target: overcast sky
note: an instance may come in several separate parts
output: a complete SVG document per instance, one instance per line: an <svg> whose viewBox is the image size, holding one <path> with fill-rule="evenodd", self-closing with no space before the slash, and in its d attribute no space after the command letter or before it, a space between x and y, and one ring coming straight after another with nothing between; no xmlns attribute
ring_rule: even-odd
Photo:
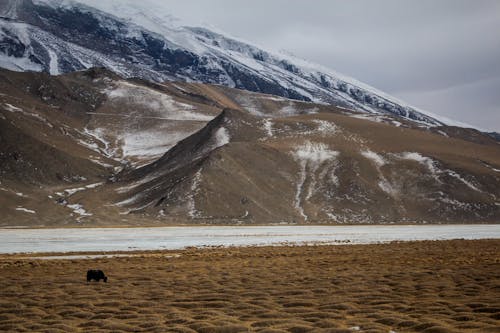
<svg viewBox="0 0 500 333"><path fill-rule="evenodd" d="M490 130L500 131L500 1L496 0L352 0L348 1L320 0L149 0L158 2L173 15L193 25L208 24L270 49L284 49L298 56L321 64L376 87L423 109Z"/></svg>

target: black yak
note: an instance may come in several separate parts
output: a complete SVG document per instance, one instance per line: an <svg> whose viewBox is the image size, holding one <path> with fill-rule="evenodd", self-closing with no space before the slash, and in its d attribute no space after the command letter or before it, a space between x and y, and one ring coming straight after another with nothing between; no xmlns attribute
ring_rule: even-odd
<svg viewBox="0 0 500 333"><path fill-rule="evenodd" d="M92 280L94 280L98 282L102 279L105 282L107 282L107 278L102 270L88 270L87 273L87 282L89 282Z"/></svg>

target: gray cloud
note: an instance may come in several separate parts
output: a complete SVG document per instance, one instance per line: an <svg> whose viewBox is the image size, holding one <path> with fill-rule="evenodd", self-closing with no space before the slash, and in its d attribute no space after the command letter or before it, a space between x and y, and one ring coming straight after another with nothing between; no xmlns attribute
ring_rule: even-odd
<svg viewBox="0 0 500 333"><path fill-rule="evenodd" d="M400 94L401 98L413 104L420 104L421 107L428 110L435 109L440 111L439 114L452 119L457 119L458 114L461 121L488 130L494 130L498 131L500 122L500 113L499 104L500 100L498 96L500 89L500 78L495 78L491 80L483 80L458 86L451 87L444 89L419 92L404 92Z"/></svg>
<svg viewBox="0 0 500 333"><path fill-rule="evenodd" d="M255 0L250 2L241 0L144 0L193 25L208 24L269 49L285 49L300 57L319 63L404 99L418 107L488 129L500 131L500 36L500 1L494 0L380 0L376 1L364 0L339 1L335 0Z"/></svg>

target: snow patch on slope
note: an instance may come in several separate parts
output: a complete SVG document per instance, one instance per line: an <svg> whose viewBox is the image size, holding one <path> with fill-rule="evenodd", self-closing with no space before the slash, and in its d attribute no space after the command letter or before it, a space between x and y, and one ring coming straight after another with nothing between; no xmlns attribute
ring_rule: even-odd
<svg viewBox="0 0 500 333"><path fill-rule="evenodd" d="M64 193L66 193L67 197L71 196L78 192L85 191L89 189L94 189L100 186L104 185L103 181L99 183L96 183L87 185L82 187L67 189L64 190ZM61 195L63 194L59 192L60 196Z"/></svg>
<svg viewBox="0 0 500 333"><path fill-rule="evenodd" d="M229 143L230 141L230 136L226 128L224 127L220 127L215 133L215 148L213 149L221 147Z"/></svg>
<svg viewBox="0 0 500 333"><path fill-rule="evenodd" d="M31 214L36 214L36 211L24 208L25 207L18 207L14 209L17 211L19 211Z"/></svg>
<svg viewBox="0 0 500 333"><path fill-rule="evenodd" d="M53 126L47 119L40 115L36 113L31 112L24 110L23 109L12 105L8 103L3 103L3 108L8 111L14 113L20 113L36 119L37 120L52 128Z"/></svg>
<svg viewBox="0 0 500 333"><path fill-rule="evenodd" d="M316 186L316 174L321 165L325 162L334 160L338 157L339 152L329 149L328 145L321 143L314 143L307 141L302 145L297 147L293 153L294 158L299 162L300 169L299 174L299 181L297 182L294 206L306 222L309 218L305 211L302 202L306 202L311 198ZM309 176L309 186L306 190L304 187ZM302 198L305 192L304 200Z"/></svg>
<svg viewBox="0 0 500 333"><path fill-rule="evenodd" d="M92 141L91 143L83 142L80 143L86 143L87 147L95 151L103 154L107 157L111 159L117 159L117 148L111 148L111 143L107 139L105 133L105 129L101 128L96 128L92 129L87 127L84 130L84 134L88 136Z"/></svg>
<svg viewBox="0 0 500 333"><path fill-rule="evenodd" d="M195 218L200 216L199 212L196 208L195 198L197 194L198 194L200 190L200 186L202 179L202 168L200 168L196 173L193 178L190 190L191 190L188 196L188 216L192 218Z"/></svg>
<svg viewBox="0 0 500 333"><path fill-rule="evenodd" d="M254 98L251 94L247 95L243 94L239 94L235 96L235 99L239 105L240 105L247 111L253 115L260 117L263 117L267 115L265 114L260 111L261 109L257 102L257 98Z"/></svg>
<svg viewBox="0 0 500 333"><path fill-rule="evenodd" d="M131 158L143 160L151 160L160 157L164 154L177 143L189 135L189 133L179 132L171 133L167 133L160 131L137 131L135 132L129 132L121 134L119 137L121 143L122 157L123 159Z"/></svg>
<svg viewBox="0 0 500 333"><path fill-rule="evenodd" d="M180 102L165 92L148 87L121 80L112 83L104 92L115 109L123 108L125 112L119 113L93 112L92 115L109 118L114 117L124 124L120 130L106 132L102 129L98 128L91 130L86 128L85 133L91 137L89 148L104 153L107 157L122 162L127 161L136 167L142 165L160 157L179 142L195 132L201 124L212 120L215 116L197 112L193 105Z"/></svg>
<svg viewBox="0 0 500 333"><path fill-rule="evenodd" d="M125 81L118 82L116 87L105 91L109 99L113 102L117 102L129 105L141 106L150 111L157 112L159 118L169 120L209 121L215 117L195 112L195 108L191 105L175 101L172 97L164 93L143 86L135 85Z"/></svg>
<svg viewBox="0 0 500 333"><path fill-rule="evenodd" d="M88 217L93 215L85 210L82 204L70 204L66 206L74 211L72 212L80 216L80 218L83 217Z"/></svg>
<svg viewBox="0 0 500 333"><path fill-rule="evenodd" d="M440 178L440 174L442 174L442 170L438 166L436 161L429 157L424 156L419 153L415 152L405 152L395 156L398 158L415 161L426 167L435 181L439 184L443 184Z"/></svg>
<svg viewBox="0 0 500 333"><path fill-rule="evenodd" d="M139 201L143 197L142 193L139 193L129 198L116 203L117 206L122 207L133 204ZM119 190L123 189L125 191L126 191L126 187L122 187L124 188L120 188ZM117 191L119 192L121 191Z"/></svg>
<svg viewBox="0 0 500 333"><path fill-rule="evenodd" d="M273 122L268 118L263 121L263 127L268 137L273 137Z"/></svg>
<svg viewBox="0 0 500 333"><path fill-rule="evenodd" d="M65 189L64 192L68 195L66 196L71 196L78 192L85 191L86 189L85 187L81 187L79 188Z"/></svg>
<svg viewBox="0 0 500 333"><path fill-rule="evenodd" d="M375 164L379 177L378 185L381 190L393 197L396 198L398 194L398 192L387 178L383 174L380 168L388 163L384 157L370 150L365 150L360 153L365 157L370 160Z"/></svg>
<svg viewBox="0 0 500 333"><path fill-rule="evenodd" d="M50 58L49 68L51 76L52 75L57 75L60 73L59 70L59 64L58 57L57 53L52 50L48 48L47 48Z"/></svg>
<svg viewBox="0 0 500 333"><path fill-rule="evenodd" d="M295 150L294 155L299 161L304 161L308 163L312 163L316 165L333 158L337 157L339 153L335 151L329 149L328 145L321 143L314 143L307 141L302 145Z"/></svg>
<svg viewBox="0 0 500 333"><path fill-rule="evenodd" d="M322 134L328 135L332 135L336 133L339 129L334 123L324 120L314 120L313 122L318 125L317 130L319 132Z"/></svg>
<svg viewBox="0 0 500 333"><path fill-rule="evenodd" d="M372 161L377 167L381 167L386 164L386 160L380 155L372 151L368 150L365 150L360 153L364 156L364 157Z"/></svg>
<svg viewBox="0 0 500 333"><path fill-rule="evenodd" d="M427 167L437 182L441 184L440 176L446 174L456 179L471 189L478 192L485 193L470 181L464 178L459 174L455 171L446 169L441 169L437 166L437 162L431 158L423 156L421 154L414 152L406 152L399 155L399 157L404 159L411 160L418 162Z"/></svg>
<svg viewBox="0 0 500 333"><path fill-rule="evenodd" d="M449 175L455 178L464 184L471 189L475 191L480 192L482 193L483 191L481 190L471 182L465 179L456 172L451 170L447 170L448 175Z"/></svg>
<svg viewBox="0 0 500 333"><path fill-rule="evenodd" d="M415 152L405 152L399 155L399 157L403 159L416 161L417 162L425 166L431 173L433 175L436 177L440 171L436 164L436 163L432 158L424 156L419 153Z"/></svg>

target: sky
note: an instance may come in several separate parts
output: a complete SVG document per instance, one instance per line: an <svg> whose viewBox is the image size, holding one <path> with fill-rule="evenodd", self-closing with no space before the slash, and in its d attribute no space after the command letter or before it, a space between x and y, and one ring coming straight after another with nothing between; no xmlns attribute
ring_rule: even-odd
<svg viewBox="0 0 500 333"><path fill-rule="evenodd" d="M142 4L179 18L183 24L211 26L270 50L284 50L297 56L320 64L382 90L419 108L487 130L500 131L500 1L492 0L310 0L141 0Z"/></svg>

